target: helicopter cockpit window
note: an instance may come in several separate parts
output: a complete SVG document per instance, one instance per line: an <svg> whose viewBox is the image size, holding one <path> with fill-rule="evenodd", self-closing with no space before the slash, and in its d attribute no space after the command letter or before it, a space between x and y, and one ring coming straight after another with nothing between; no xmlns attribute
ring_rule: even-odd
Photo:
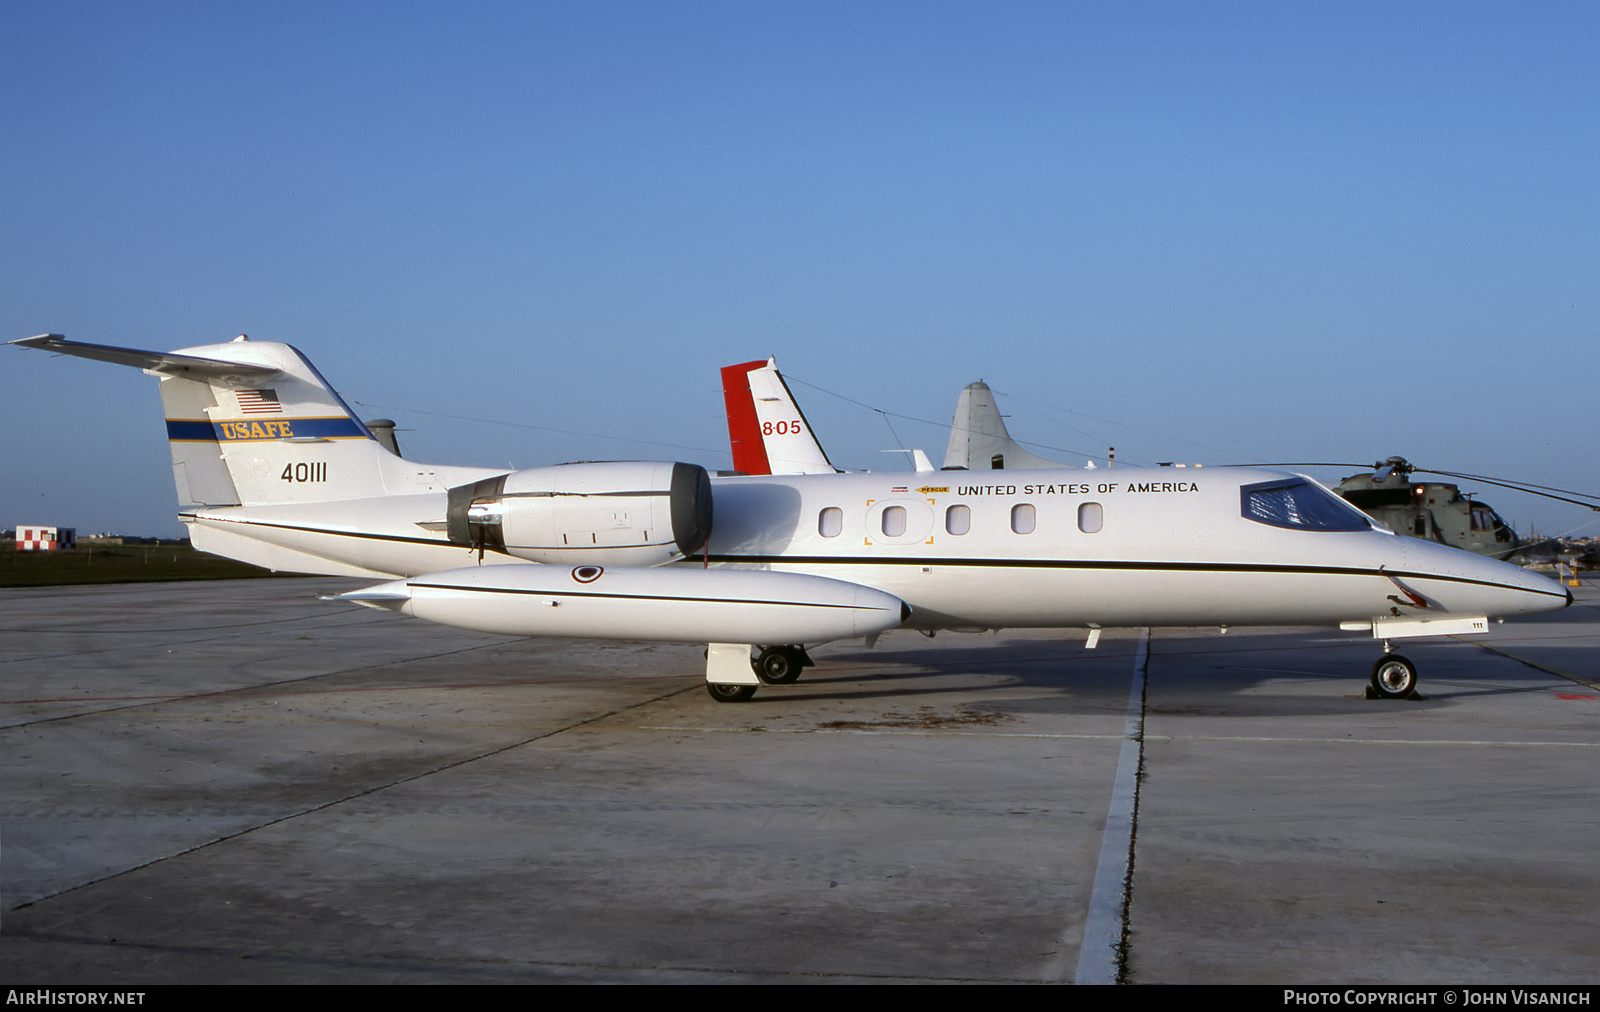
<svg viewBox="0 0 1600 1012"><path fill-rule="evenodd" d="M1335 495L1306 479L1286 479L1241 486L1242 512L1244 518L1268 525L1301 530L1330 531L1356 531L1370 529L1371 524L1367 516Z"/></svg>

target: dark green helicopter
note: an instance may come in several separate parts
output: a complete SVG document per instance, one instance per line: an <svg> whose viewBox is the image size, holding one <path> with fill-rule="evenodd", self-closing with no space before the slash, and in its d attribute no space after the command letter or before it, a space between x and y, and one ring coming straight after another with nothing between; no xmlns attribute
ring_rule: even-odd
<svg viewBox="0 0 1600 1012"><path fill-rule="evenodd" d="M1402 457L1394 456L1372 465L1373 471L1346 477L1334 491L1398 534L1441 543L1497 559L1509 560L1518 555L1536 557L1552 554L1561 547L1552 538L1531 542L1519 538L1493 508L1448 482L1412 481L1411 474L1424 473L1488 484L1580 505L1599 511L1595 495L1512 480L1415 467ZM1360 466L1325 463L1287 466Z"/></svg>
<svg viewBox="0 0 1600 1012"><path fill-rule="evenodd" d="M1450 545L1478 554L1504 560L1517 552L1525 544L1491 506L1473 498L1471 493L1463 495L1456 483L1412 481L1410 476L1418 470L1402 457L1393 456L1374 465L1374 471L1348 476L1334 489L1339 495L1397 533Z"/></svg>

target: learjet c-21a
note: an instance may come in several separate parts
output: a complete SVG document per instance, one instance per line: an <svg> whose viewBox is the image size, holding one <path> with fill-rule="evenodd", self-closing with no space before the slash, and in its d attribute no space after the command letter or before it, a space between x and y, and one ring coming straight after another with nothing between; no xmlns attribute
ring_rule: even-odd
<svg viewBox="0 0 1600 1012"><path fill-rule="evenodd" d="M457 627L507 634L707 643L707 687L717 701L749 700L759 684L792 682L809 661L804 646L907 627L927 632L1022 627L1087 629L1091 646L1105 627L1323 624L1370 632L1385 648L1371 675L1375 692L1393 697L1414 692L1416 668L1388 649L1392 638L1484 632L1490 620L1566 607L1571 595L1554 582L1511 565L1394 535L1312 480L1290 473L1237 469L1119 469L1006 472L941 471L720 475L681 461L576 463L513 471L413 464L382 444L299 351L286 344L244 339L164 353L86 344L42 334L17 345L141 368L159 378L180 510L195 547L279 571L383 578L386 582L333 597Z"/></svg>

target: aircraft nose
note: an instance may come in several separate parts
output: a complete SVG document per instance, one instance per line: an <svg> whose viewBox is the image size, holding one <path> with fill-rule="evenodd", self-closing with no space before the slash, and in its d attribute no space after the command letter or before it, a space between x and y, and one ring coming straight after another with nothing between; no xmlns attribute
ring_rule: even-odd
<svg viewBox="0 0 1600 1012"><path fill-rule="evenodd" d="M1537 613L1570 607L1573 599L1569 590L1549 578L1514 565L1474 554L1452 547L1405 539L1406 566L1423 585L1420 589L1449 612L1460 614L1480 614L1495 618Z"/></svg>

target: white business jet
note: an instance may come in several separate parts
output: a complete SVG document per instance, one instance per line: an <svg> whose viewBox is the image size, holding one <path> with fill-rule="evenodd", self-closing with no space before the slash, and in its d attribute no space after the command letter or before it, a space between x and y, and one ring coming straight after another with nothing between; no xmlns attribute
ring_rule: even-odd
<svg viewBox="0 0 1600 1012"><path fill-rule="evenodd" d="M1161 625L1323 624L1368 630L1385 644L1372 683L1384 695L1412 694L1416 668L1386 648L1397 637L1486 631L1490 619L1564 608L1572 598L1555 582L1504 563L1392 535L1310 479L1277 471L1137 470L993 472L934 471L922 456L914 473L840 473L813 473L718 476L682 461L581 463L514 471L414 464L384 446L297 350L285 344L244 339L164 353L94 345L42 334L17 345L142 368L160 379L180 510L195 547L277 570L381 578L386 582L335 597L449 625L498 633L707 643L707 689L716 701L745 701L760 684L792 682L805 662L804 645L877 634L900 625L921 630L1023 627L1100 628ZM800 466L822 466L802 452Z"/></svg>

